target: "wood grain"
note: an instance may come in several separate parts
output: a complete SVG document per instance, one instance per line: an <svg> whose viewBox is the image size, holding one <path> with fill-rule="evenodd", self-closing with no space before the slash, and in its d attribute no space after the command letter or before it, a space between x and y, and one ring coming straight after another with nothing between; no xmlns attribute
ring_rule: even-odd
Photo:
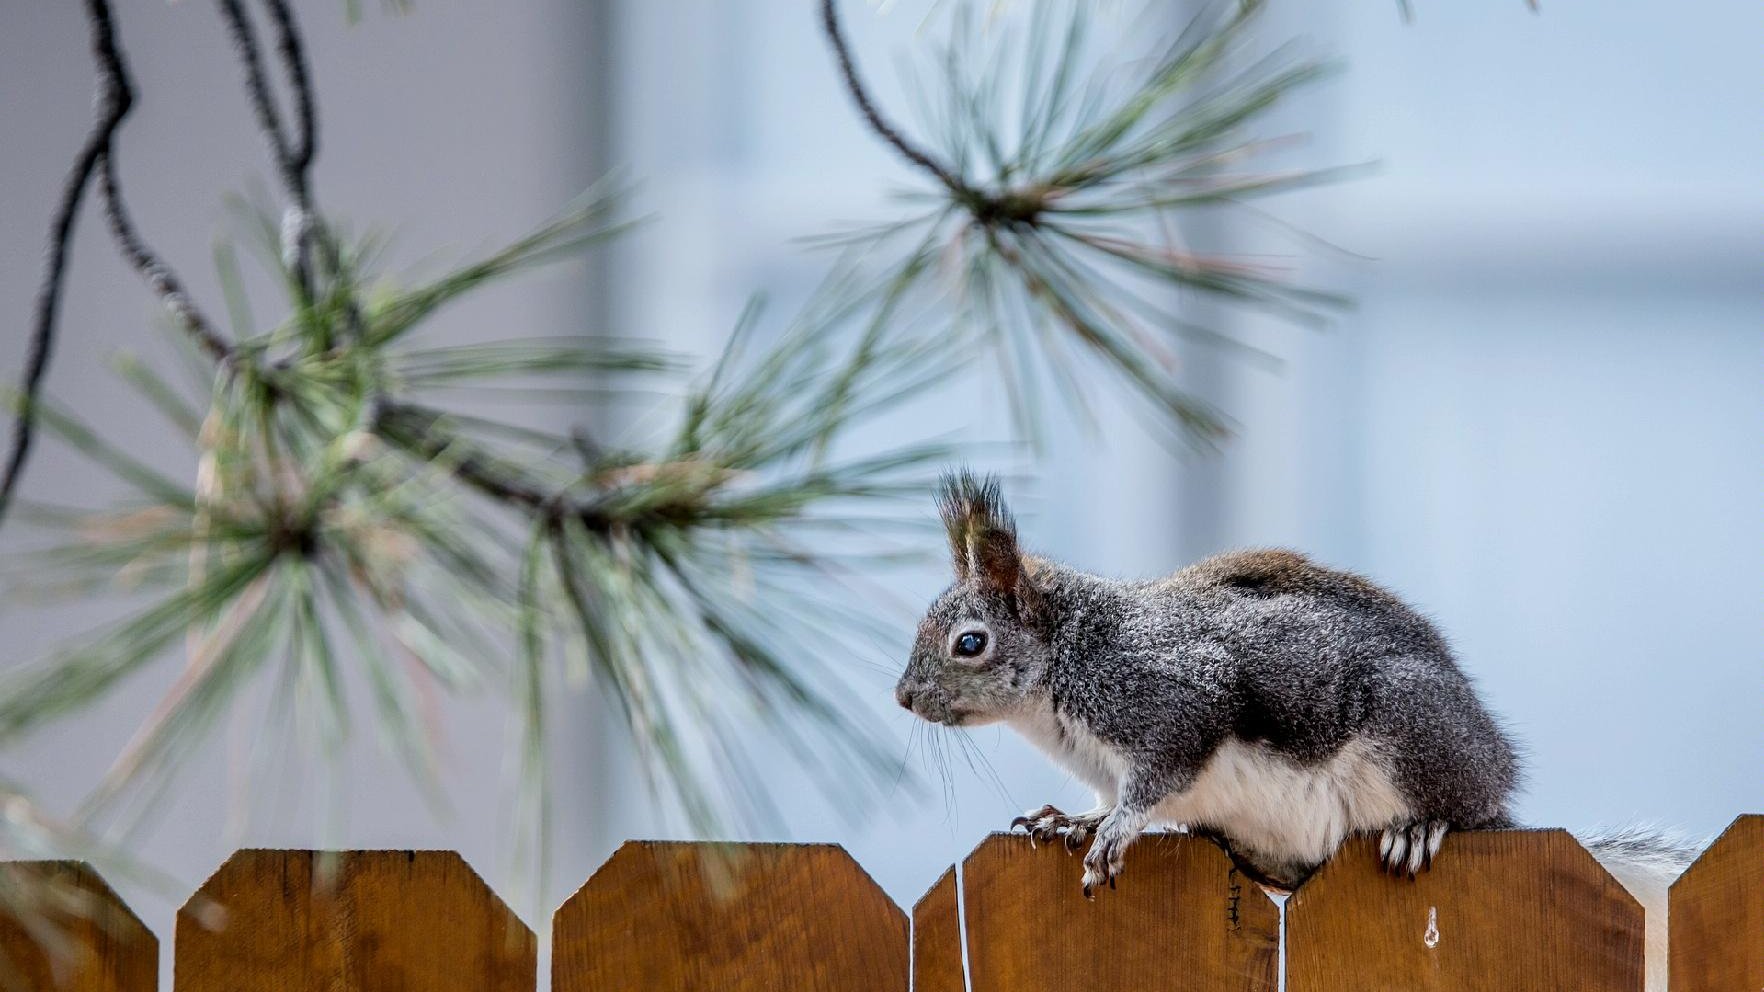
<svg viewBox="0 0 1764 992"><path fill-rule="evenodd" d="M1464 832L1448 836L1435 866L1413 881L1381 874L1376 859L1376 841L1368 837L1351 842L1293 895L1287 906L1288 992L1510 992L1517 989L1641 992L1643 980L1643 915L1640 905L1565 831Z"/></svg>
<svg viewBox="0 0 1764 992"><path fill-rule="evenodd" d="M915 905L912 914L912 987L915 992L965 992L965 983L962 955L962 937L956 871L952 865Z"/></svg>
<svg viewBox="0 0 1764 992"><path fill-rule="evenodd" d="M0 885L29 903L29 920L0 911L0 988L19 988L40 992L152 992L157 988L158 946L154 936L91 867L80 862L34 861L0 863ZM54 944L44 945L32 933L51 933Z"/></svg>
<svg viewBox="0 0 1764 992"><path fill-rule="evenodd" d="M175 990L187 992L532 992L536 983L536 943L532 933L457 853L445 851L359 851L328 853L244 849L228 860L178 913L175 936Z"/></svg>
<svg viewBox="0 0 1764 992"><path fill-rule="evenodd" d="M1673 885L1670 894L1670 989L1674 992L1753 992L1764 989L1764 815L1739 816Z"/></svg>
<svg viewBox="0 0 1764 992"><path fill-rule="evenodd" d="M1117 889L1099 891L1091 902L1081 895L1081 859L1057 844L1032 848L1026 837L996 834L984 841L964 862L962 900L966 916L972 992L1022 992L1029 989L1090 989L1144 992L1272 992L1277 988L1279 912L1260 888L1242 877L1219 848L1198 838L1172 834L1149 834L1130 847Z"/></svg>
<svg viewBox="0 0 1764 992"><path fill-rule="evenodd" d="M907 918L844 850L832 845L754 844L699 844L633 841L622 846L553 916L553 992L605 992L700 989L721 992L757 990L903 992L908 988L909 931Z"/></svg>

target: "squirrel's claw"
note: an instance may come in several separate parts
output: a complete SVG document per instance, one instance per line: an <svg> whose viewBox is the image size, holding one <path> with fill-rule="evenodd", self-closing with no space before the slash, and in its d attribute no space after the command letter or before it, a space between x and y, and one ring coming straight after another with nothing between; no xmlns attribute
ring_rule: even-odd
<svg viewBox="0 0 1764 992"><path fill-rule="evenodd" d="M1091 835L1107 811L1100 809L1074 815L1065 813L1053 805L1045 805L1012 819L1010 829L1024 828L1032 847L1061 838L1068 853L1078 850Z"/></svg>
<svg viewBox="0 0 1764 992"><path fill-rule="evenodd" d="M1116 889L1116 880L1121 866L1092 865L1095 852L1094 846L1090 855L1086 860L1086 868L1081 883L1085 898L1094 900L1094 890L1098 886L1106 883L1111 890Z"/></svg>
<svg viewBox="0 0 1764 992"><path fill-rule="evenodd" d="M1064 813L1050 804L1036 810L1032 810L1011 820L1010 830L1014 830L1020 827L1025 830L1029 838L1032 848L1040 842L1050 839L1054 832L1050 827L1051 822L1064 818Z"/></svg>
<svg viewBox="0 0 1764 992"><path fill-rule="evenodd" d="M1011 829L1022 827L1033 833L1037 826L1044 821L1065 819L1065 815L1062 811L1050 804L1046 804L1038 809L1029 811L1011 821Z"/></svg>
<svg viewBox="0 0 1764 992"><path fill-rule="evenodd" d="M1122 870L1125 843L1111 843L1107 836L1099 836L1086 855L1084 861L1085 870L1082 883L1087 898L1091 898L1095 887L1105 882L1111 890L1116 889L1116 880Z"/></svg>
<svg viewBox="0 0 1764 992"><path fill-rule="evenodd" d="M1379 847L1379 858L1382 869L1389 874L1413 879L1422 871L1430 868L1441 846L1449 827L1444 821L1432 820L1399 825L1388 828L1382 834Z"/></svg>

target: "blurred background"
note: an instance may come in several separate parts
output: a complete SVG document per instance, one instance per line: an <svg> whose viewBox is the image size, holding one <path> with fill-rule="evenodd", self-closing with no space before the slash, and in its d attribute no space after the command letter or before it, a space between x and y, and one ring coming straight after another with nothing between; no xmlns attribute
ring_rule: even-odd
<svg viewBox="0 0 1764 992"><path fill-rule="evenodd" d="M1530 754L1523 820L1580 829L1648 820L1701 837L1764 805L1764 513L1764 293L1764 128L1764 16L1754 2L1711 0L1692 13L1645 3L1416 3L1407 25L1392 2L1274 3L1263 32L1342 59L1345 71L1280 110L1280 128L1307 133L1312 164L1377 162L1369 176L1262 203L1274 216L1354 254L1319 249L1303 273L1354 295L1358 306L1319 331L1194 303L1196 315L1275 358L1253 361L1201 344L1183 349L1183 381L1232 417L1236 434L1214 455L1173 453L1127 407L1103 402L1096 433L1056 427L1041 458L1004 458L1027 545L1103 574L1150 577L1222 549L1283 544L1376 579L1433 616ZM911 176L854 116L806 1L539 0L493 5L424 0L402 16L373 9L351 27L339 2L303 4L325 132L317 174L327 211L417 246L495 244L527 230L611 167L633 178L648 225L582 264L549 270L491 290L437 320L441 336L466 341L488 328L655 336L696 354L714 354L750 294L763 289L785 311L827 267L795 240L868 215ZM216 296L209 251L224 222L220 195L268 178L221 26L207 4L145 2L117 12L145 98L123 135L118 158L139 222L202 297ZM765 836L840 842L904 906L987 833L1033 804L1087 804L1089 795L1005 730L975 731L984 768L951 751L942 769L890 698L892 674L853 664L851 679L893 734L909 770L901 785L865 807L836 809L779 781L786 820ZM77 4L6 4L0 20L0 310L22 329L38 275L42 231L63 173L88 124L93 81ZM452 813L438 820L367 733L351 744L339 835L348 847L454 847L509 896L505 705L448 701L444 769ZM113 253L91 209L78 230L52 392L134 451L184 474L191 456L130 410L102 362L118 348L156 354L155 303ZM577 694L554 708L556 848L546 899L553 906L626 838L680 834L645 793L604 710ZM235 847L316 844L313 782L243 782L224 745L254 731L235 720L135 847L194 887ZM66 811L92 787L177 670L173 658L104 703L0 756L0 770ZM875 443L956 428L964 441L1001 438L1001 396L984 362L871 431ZM928 0L852 3L847 28L884 106L909 107L897 58L924 45ZM30 660L102 616L103 606L13 604L0 617L5 663ZM900 642L852 646L826 630L827 652L903 657L916 612L948 581L938 565L888 575ZM39 452L24 493L40 502L86 495L100 478L51 444ZM1181 26L1192 8L1100 3L1103 30ZM285 809L228 833L241 787ZM130 892L151 927L168 934L173 900ZM1272 220L1205 232L1254 252ZM0 340L0 369L21 366L23 333Z"/></svg>

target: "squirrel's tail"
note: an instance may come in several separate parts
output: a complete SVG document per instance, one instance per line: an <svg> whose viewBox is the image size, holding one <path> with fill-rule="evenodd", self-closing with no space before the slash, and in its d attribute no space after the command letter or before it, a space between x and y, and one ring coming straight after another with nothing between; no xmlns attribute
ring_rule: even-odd
<svg viewBox="0 0 1764 992"><path fill-rule="evenodd" d="M1697 856L1697 848L1661 831L1638 827L1629 827L1618 830L1579 836L1581 843L1643 906L1645 914L1645 968L1647 992L1667 992L1668 895L1670 886Z"/></svg>

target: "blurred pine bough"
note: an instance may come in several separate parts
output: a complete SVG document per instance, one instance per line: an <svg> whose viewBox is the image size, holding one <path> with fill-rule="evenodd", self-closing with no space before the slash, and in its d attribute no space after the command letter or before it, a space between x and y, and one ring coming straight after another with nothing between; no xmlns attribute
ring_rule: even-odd
<svg viewBox="0 0 1764 992"><path fill-rule="evenodd" d="M1085 3L1037 3L1022 34L977 29L972 4L956 4L940 80L920 87L936 150L919 149L880 113L855 67L831 0L821 14L846 84L871 127L937 184L894 221L828 239L845 251L821 290L780 335L761 345L750 312L707 370L638 342L592 338L495 340L447 348L424 344L427 319L476 289L608 240L625 228L618 197L599 190L529 237L432 281L400 288L379 271L375 241L347 241L313 204L310 180L315 115L291 6L264 0L296 108L285 121L268 97L255 36L240 0L221 0L283 187L283 209L247 215L284 296L275 326L257 330L230 251L219 254L231 335L206 319L127 224L104 143L97 166L118 241L192 342L193 387L126 359L118 371L193 446L200 467L188 481L144 463L27 386L20 409L106 469L130 495L107 507L27 506L30 516L65 539L12 557L15 583L82 597L123 591L143 604L123 621L0 678L0 747L93 704L152 661L178 652L185 668L69 829L142 822L222 715L265 684L274 739L310 737L318 756L335 758L358 716L344 686L366 685L370 727L436 793L427 694L504 694L518 714L522 823L544 877L546 690L563 680L609 694L652 785L706 834L765 814L766 786L751 764L756 728L770 732L822 786L859 801L900 771L816 641L823 631L893 633L850 589L895 554L864 536L916 517L933 473L956 453L936 441L846 458L839 439L990 350L1013 389L1018 428L1034 437L1029 390L1045 379L1081 409L1092 358L1150 398L1179 436L1217 437L1219 417L1177 391L1169 375L1173 337L1201 333L1169 299L1179 289L1308 319L1341 301L1240 261L1182 251L1166 225L1181 210L1275 193L1334 174L1241 172L1271 141L1253 132L1267 109L1322 70L1285 52L1245 60L1258 2L1218 11L1121 71L1087 45ZM449 405L458 393L549 379L566 402L656 379L687 389L667 415L675 429L624 449L586 429L560 434L467 414ZM115 37L97 45L101 86L129 85ZM0 818L0 853L44 843ZM110 30L106 3L88 0L95 32Z"/></svg>
<svg viewBox="0 0 1764 992"><path fill-rule="evenodd" d="M1186 247L1180 227L1187 215L1346 177L1354 168L1271 170L1254 166L1295 143L1298 136L1257 133L1263 118L1292 93L1328 75L1330 65L1301 55L1295 42L1264 51L1253 35L1264 4L1250 0L1199 17L1176 37L1096 38L1094 7L1056 0L1029 3L1022 19L993 25L982 4L956 5L947 42L936 55L929 82L911 87L930 143L920 146L880 114L845 46L834 0L822 0L823 19L858 107L904 159L932 181L932 188L905 193L899 217L818 240L878 262L897 278L889 292L930 296L946 307L959 341L992 357L1018 433L1034 441L1043 432L1041 391L1054 388L1066 412L1088 419L1095 378L1113 378L1144 401L1171 440L1204 445L1228 433L1224 415L1178 387L1176 345L1184 339L1234 349L1245 347L1188 314L1181 300L1198 296L1317 325L1349 303L1339 294L1297 284L1277 264Z"/></svg>
<svg viewBox="0 0 1764 992"><path fill-rule="evenodd" d="M182 647L185 670L88 802L86 812L136 822L254 680L273 683L264 725L285 734L313 727L320 754L338 757L352 719L345 687L352 675L370 689L373 726L438 801L427 696L503 688L520 708L524 797L535 815L544 791L544 691L550 666L613 697L656 789L668 791L700 831L764 794L744 764L756 727L773 729L834 786L892 778L893 764L874 731L843 705L827 652L802 638L829 630L881 632L838 583L874 570L839 535L873 533L894 497L918 497L950 450L931 442L855 459L832 457L828 447L851 424L932 383L944 368L933 343L897 336L853 354L834 329L855 304L834 290L764 348L751 346L757 311L746 316L718 362L685 387L672 432L644 449L607 448L584 427L565 435L445 409L459 392L513 386L575 404L640 377L683 379L681 360L647 346L592 337L493 341L450 347L418 347L424 320L475 287L618 233L613 196L596 194L558 221L509 248L411 289L394 289L366 267L375 252L354 247L287 300L289 319L255 335L238 296L232 365L199 397L134 360L118 370L197 452L194 484L162 475L53 402L39 404L42 425L126 484L130 496L110 507L25 506L26 514L67 539L14 556L15 577L36 592L92 593L120 587L148 604L120 623L0 682L0 742L91 704L142 667ZM569 388L549 393L531 387L560 377ZM301 285L286 267L280 283Z"/></svg>

